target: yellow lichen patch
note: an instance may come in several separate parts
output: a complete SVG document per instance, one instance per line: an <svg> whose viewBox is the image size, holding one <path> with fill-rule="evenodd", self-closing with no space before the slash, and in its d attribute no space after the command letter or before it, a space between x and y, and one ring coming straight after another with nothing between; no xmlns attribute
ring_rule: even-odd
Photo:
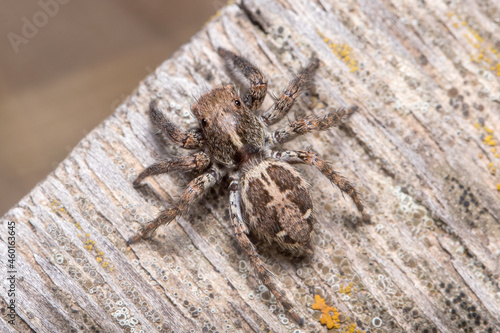
<svg viewBox="0 0 500 333"><path fill-rule="evenodd" d="M495 175L496 173L496 167L495 167L493 162L490 162L487 166L490 173L490 174Z"/></svg>
<svg viewBox="0 0 500 333"><path fill-rule="evenodd" d="M354 285L353 282L351 282L346 286L340 285L340 288L339 292L351 296L351 293L353 285Z"/></svg>
<svg viewBox="0 0 500 333"><path fill-rule="evenodd" d="M51 208L54 213L56 213L60 212L64 213L68 212L66 210L58 200L55 199L51 201Z"/></svg>
<svg viewBox="0 0 500 333"><path fill-rule="evenodd" d="M461 19L459 15L452 13L447 15L452 22L452 26L456 29L461 29L463 35L466 39L468 43L474 47L475 51L470 54L470 58L472 62L476 63L486 70L491 71L498 76L500 76L500 62L494 58L500 59L500 54L496 48L491 45L491 42L485 41L481 35L470 26L468 24L466 20Z"/></svg>
<svg viewBox="0 0 500 333"><path fill-rule="evenodd" d="M318 34L328 46L337 57L339 59L345 63L349 68L351 72L355 72L358 68L358 63L356 59L355 60L352 53L353 49L349 45L345 44L339 44L334 42L327 38L318 31Z"/></svg>
<svg viewBox="0 0 500 333"><path fill-rule="evenodd" d="M344 332L347 333L361 333L362 331L358 329L355 328L357 327L356 323L351 323Z"/></svg>
<svg viewBox="0 0 500 333"><path fill-rule="evenodd" d="M342 324L341 321L348 321L349 319L346 315L341 315L339 311L335 307L331 306L327 306L325 300L319 295L315 295L315 303L312 305L312 309L321 311L322 315L321 314L320 320L321 324L326 325L328 329L341 329L341 333L365 333L365 332L355 328L358 326L353 321L352 323ZM348 287L352 289L352 285ZM345 319L341 319L342 316Z"/></svg>
<svg viewBox="0 0 500 333"><path fill-rule="evenodd" d="M113 271L113 267L110 266L109 262L105 261L104 260L104 252L98 249L99 248L95 245L96 243L95 241L90 239L90 235L88 233L84 235L86 239L84 243L84 248L88 250L89 252L93 252L95 254L95 258L98 264L99 263L104 268L109 268L110 271Z"/></svg>
<svg viewBox="0 0 500 333"><path fill-rule="evenodd" d="M328 329L336 328L340 328L339 313L337 309L332 306L327 306L324 299L319 296L320 295L315 295L315 300L316 302L312 305L312 309L321 311L322 315L320 319L321 324L326 325Z"/></svg>
<svg viewBox="0 0 500 333"><path fill-rule="evenodd" d="M490 135L486 136L483 143L486 145L493 146L497 145L496 144L496 140L493 137L493 135ZM492 148L492 153L495 153L496 151L496 149L494 148Z"/></svg>
<svg viewBox="0 0 500 333"><path fill-rule="evenodd" d="M469 27L468 29L472 36L473 35L476 39L477 41L482 42L483 42L483 38L475 31L473 29ZM465 26L468 24L464 21L462 25Z"/></svg>
<svg viewBox="0 0 500 333"><path fill-rule="evenodd" d="M500 159L500 155L497 151L496 145L496 141L493 129L485 126L481 126L480 124L475 125L475 127L482 132L481 135L483 138L483 144L490 147L489 149L493 157L489 158L490 160L494 158L496 159ZM487 165L487 169L492 176L497 176L497 171L498 167L496 166L494 162L489 162ZM482 154L481 158L485 156ZM498 190L498 185L497 188Z"/></svg>

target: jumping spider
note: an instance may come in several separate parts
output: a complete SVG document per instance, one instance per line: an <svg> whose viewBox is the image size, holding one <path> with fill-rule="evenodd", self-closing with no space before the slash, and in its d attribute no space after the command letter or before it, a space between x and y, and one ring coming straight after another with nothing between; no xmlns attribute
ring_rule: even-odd
<svg viewBox="0 0 500 333"><path fill-rule="evenodd" d="M248 238L249 228L261 238L275 243L281 248L298 255L311 254L311 233L313 229L313 204L309 190L309 185L291 165L301 163L314 166L342 191L350 196L364 219L368 219L358 194L350 182L338 174L327 162L311 151L274 150L271 149L298 136L316 130L325 130L340 123L341 119L357 108L340 109L323 117L309 116L295 121L274 131L269 131L267 127L281 120L292 107L298 95L308 82L319 64L319 60L313 57L309 63L289 84L276 101L275 106L258 116L256 112L263 102L267 92L267 81L261 72L248 60L220 47L218 51L233 74L241 74L251 83L248 90L241 99L233 85L220 86L201 96L191 108L201 127L187 131L180 129L164 116L156 100L151 103L150 110L152 121L159 127L176 143L186 149L198 149L194 154L156 163L146 168L134 182L135 187L146 177L176 170L204 172L189 183L175 206L165 210L138 233L128 240L128 245L150 236L160 226L172 221L225 176L229 174L230 217L237 241L248 256L260 280L300 325L304 321L272 280L272 274L258 255L256 248Z"/></svg>

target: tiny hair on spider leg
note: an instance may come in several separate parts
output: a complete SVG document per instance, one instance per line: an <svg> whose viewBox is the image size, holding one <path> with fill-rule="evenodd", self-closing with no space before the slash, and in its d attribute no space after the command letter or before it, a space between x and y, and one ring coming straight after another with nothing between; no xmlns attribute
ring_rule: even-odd
<svg viewBox="0 0 500 333"><path fill-rule="evenodd" d="M190 129L184 129L169 120L157 101L151 102L149 111L152 122L179 147L196 151L188 155L163 160L143 169L134 182L134 186L144 182L147 177L175 171L192 171L199 174L186 186L177 202L144 226L127 241L129 245L152 236L159 227L168 224L186 211L188 207L200 200L209 189L220 184L225 177L230 178L229 199L230 223L238 245L248 257L258 280L264 285L295 322L302 326L305 322L304 309L290 298L287 292L275 278L259 255L257 248L249 238L250 233L295 256L313 256L312 232L315 221L314 205L311 192L315 188L294 168L294 164L304 164L315 168L350 198L363 218L368 219L360 194L352 183L332 168L331 164L312 151L284 150L280 145L301 135L316 131L324 131L337 126L358 108L341 109L322 116L310 115L274 130L268 127L284 117L294 105L296 98L312 79L320 63L319 59L311 57L308 64L291 80L288 85L276 99L274 106L260 115L258 111L267 95L268 81L262 72L248 60L227 49L219 48L218 52L231 73L243 76L251 87L241 95L232 84L216 86L197 98L191 109L199 125Z"/></svg>

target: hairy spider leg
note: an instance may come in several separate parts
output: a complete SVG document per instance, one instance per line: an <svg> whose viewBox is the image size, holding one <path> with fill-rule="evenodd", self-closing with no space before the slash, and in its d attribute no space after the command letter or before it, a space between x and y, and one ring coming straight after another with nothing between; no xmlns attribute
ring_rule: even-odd
<svg viewBox="0 0 500 333"><path fill-rule="evenodd" d="M203 145L203 137L200 129L195 129L187 131L181 129L167 118L163 113L159 105L159 101L155 99L150 104L150 116L153 123L158 128L169 136L171 140L181 147L185 149L200 149Z"/></svg>
<svg viewBox="0 0 500 333"><path fill-rule="evenodd" d="M255 111L262 105L267 92L267 81L264 76L257 67L244 58L237 55L223 48L219 48L218 51L219 55L224 59L228 68L232 73L239 72L247 79L248 79L251 85L249 90L243 98L243 102L250 110Z"/></svg>
<svg viewBox="0 0 500 333"><path fill-rule="evenodd" d="M287 150L285 151L272 151L269 153L270 157L293 164L300 163L308 164L315 167L317 169L333 183L344 193L350 196L365 221L369 221L369 217L364 210L364 206L360 198L358 193L351 183L344 177L334 170L328 162L319 157L317 153L308 151L301 151Z"/></svg>
<svg viewBox="0 0 500 333"><path fill-rule="evenodd" d="M267 125L271 125L277 122L287 114L294 104L296 99L302 90L310 81L313 74L319 65L319 60L316 58L312 58L307 66L292 79L286 89L281 94L275 103L274 107L265 112L261 117Z"/></svg>
<svg viewBox="0 0 500 333"><path fill-rule="evenodd" d="M238 244L244 251L250 259L252 265L260 280L274 296L277 300L290 314L299 325L303 325L304 320L286 298L283 293L273 281L271 278L273 274L269 271L265 264L260 257L255 246L248 237L248 229L243 220L241 212L239 186L239 173L235 173L231 175L231 182L229 187L230 207L230 217Z"/></svg>
<svg viewBox="0 0 500 333"><path fill-rule="evenodd" d="M198 152L191 155L174 158L170 160L162 161L149 166L141 172L132 185L138 186L143 179L149 176L161 174L166 173L172 171L190 171L201 172L208 168L210 164L210 157L206 153L202 152Z"/></svg>
<svg viewBox="0 0 500 333"><path fill-rule="evenodd" d="M291 140L298 136L314 131L323 131L335 126L340 125L344 117L348 116L357 110L357 106L353 106L347 109L342 108L325 116L309 116L295 121L288 125L273 131L270 137L270 141L271 147Z"/></svg>
<svg viewBox="0 0 500 333"><path fill-rule="evenodd" d="M135 243L141 239L150 237L153 232L160 226L164 224L168 224L170 222L177 216L185 212L189 206L197 201L208 189L216 184L223 176L222 172L213 167L205 173L197 177L190 182L184 190L179 200L174 207L164 210L159 216L144 227L135 235L130 238L127 242L128 245Z"/></svg>

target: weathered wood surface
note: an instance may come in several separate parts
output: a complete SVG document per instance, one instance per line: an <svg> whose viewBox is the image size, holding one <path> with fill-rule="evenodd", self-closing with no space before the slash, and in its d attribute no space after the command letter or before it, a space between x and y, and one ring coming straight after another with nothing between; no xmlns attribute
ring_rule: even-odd
<svg viewBox="0 0 500 333"><path fill-rule="evenodd" d="M248 57L268 76L271 92L278 93L314 53L321 61L312 93L302 97L290 119L308 113L321 114L340 106L355 104L361 108L340 128L301 137L285 146L296 149L312 147L357 185L373 219L371 224L361 224L353 203L312 168L299 168L312 183L317 221L314 256L304 261L288 258L260 245L261 253L308 323L300 331L327 331L319 322L319 313L310 309L317 293L338 309L342 320L336 332L357 329L368 332L499 332L500 319L500 234L499 175L500 159L494 150L500 125L500 3L493 1L419 1L247 0L228 6L186 45L148 77L114 114L82 140L61 165L3 217L0 249L2 266L7 263L6 221L16 221L17 256L16 327L10 326L2 315L2 331L70 332L81 331L209 332L300 332L257 282L248 260L237 247L227 215L227 194L224 190L216 200L213 193L181 219L159 229L153 240L141 242L127 249L125 240L176 198L189 177L172 174L148 179L144 188L135 190L131 182L143 167L165 157L186 153L155 135L146 113L151 98L160 97L167 101L169 116L180 125L195 126L189 110L195 96L228 79L215 50L220 45ZM1 289L3 308L9 300L5 287ZM268 96L266 108L273 102Z"/></svg>

